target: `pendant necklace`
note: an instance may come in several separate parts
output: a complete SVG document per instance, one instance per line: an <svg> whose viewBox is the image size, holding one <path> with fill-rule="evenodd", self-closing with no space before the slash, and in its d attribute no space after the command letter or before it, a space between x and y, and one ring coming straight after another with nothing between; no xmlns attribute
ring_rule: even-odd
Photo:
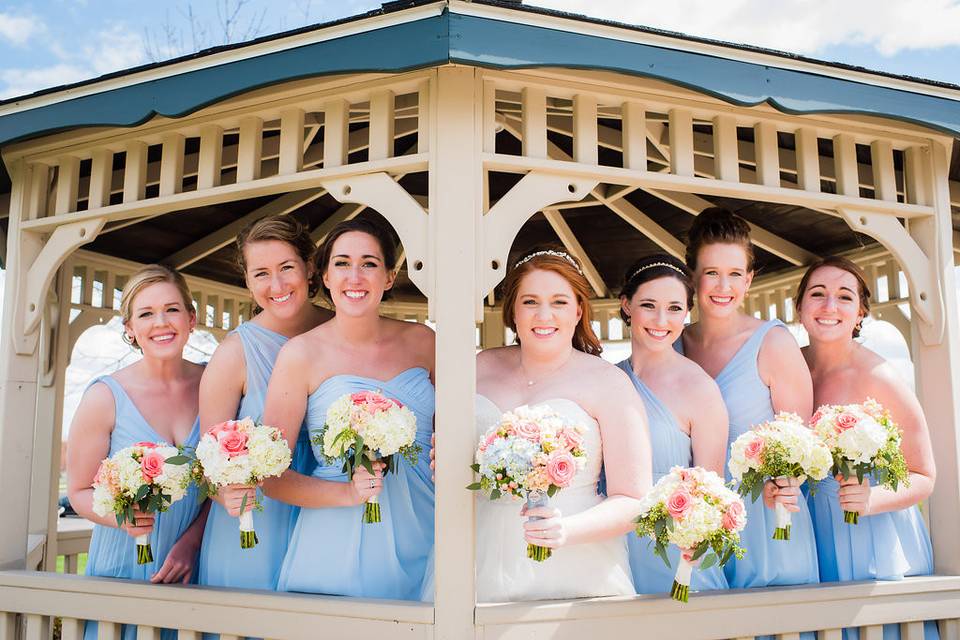
<svg viewBox="0 0 960 640"><path fill-rule="evenodd" d="M519 359L519 364L528 388L551 377L561 370L569 361L573 354L572 355L572 349L570 353L567 357L561 364L551 371L548 372L538 380L533 379L528 372L522 361L522 358Z"/></svg>

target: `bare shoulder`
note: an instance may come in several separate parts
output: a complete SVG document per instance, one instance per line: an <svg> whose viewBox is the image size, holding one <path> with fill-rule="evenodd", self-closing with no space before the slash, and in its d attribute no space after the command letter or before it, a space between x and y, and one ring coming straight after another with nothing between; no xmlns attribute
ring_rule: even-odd
<svg viewBox="0 0 960 640"><path fill-rule="evenodd" d="M323 341L322 324L321 326L291 338L282 346L278 354L275 367L282 363L289 365L304 365L310 362L319 346Z"/></svg>
<svg viewBox="0 0 960 640"><path fill-rule="evenodd" d="M87 411L99 413L109 413L112 417L115 412L115 404L116 400L112 390L105 382L98 381L87 388L82 397L81 402L82 408Z"/></svg>
<svg viewBox="0 0 960 640"><path fill-rule="evenodd" d="M721 398L720 390L714 379L708 374L695 362L683 356L678 367L679 373L679 388L684 389L684 395L691 398Z"/></svg>
<svg viewBox="0 0 960 640"><path fill-rule="evenodd" d="M212 366L216 367L221 365L225 367L243 367L245 363L245 359L242 341L240 337L235 333L229 333L218 346L211 357L208 367Z"/></svg>
<svg viewBox="0 0 960 640"><path fill-rule="evenodd" d="M575 350L572 357L575 361L577 375L595 385L600 386L614 394L630 393L635 395L633 384L629 377L622 369L598 356L591 355Z"/></svg>
<svg viewBox="0 0 960 640"><path fill-rule="evenodd" d="M764 337L763 342L763 347L769 346L776 350L784 349L799 350L799 345L790 330L784 326L777 325L771 328Z"/></svg>
<svg viewBox="0 0 960 640"><path fill-rule="evenodd" d="M425 324L417 322L411 322L389 319L394 326L397 333L400 338L405 341L412 341L421 346L428 346L431 348L435 341L435 334L434 330Z"/></svg>
<svg viewBox="0 0 960 640"><path fill-rule="evenodd" d="M855 363L855 371L858 379L863 386L865 393L882 402L884 398L903 398L907 394L912 394L909 389L908 381L904 379L891 363L868 349L862 347Z"/></svg>

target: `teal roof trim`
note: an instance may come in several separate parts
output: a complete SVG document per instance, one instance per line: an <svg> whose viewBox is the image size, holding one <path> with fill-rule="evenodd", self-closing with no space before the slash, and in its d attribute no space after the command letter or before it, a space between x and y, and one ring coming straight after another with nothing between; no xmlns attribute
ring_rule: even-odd
<svg viewBox="0 0 960 640"><path fill-rule="evenodd" d="M447 21L435 17L405 23L171 76L73 99L0 117L0 145L74 128L101 126L136 126L155 116L181 117L209 105L251 90L288 81L334 74L370 72L400 72L442 64L448 62Z"/></svg>
<svg viewBox="0 0 960 640"><path fill-rule="evenodd" d="M660 47L503 21L454 14L450 16L450 61L501 69L552 67L607 70L662 80L709 94L736 105L749 106L766 103L783 112L795 114L842 113L868 114L916 123L960 136L960 101L872 85L854 81Z"/></svg>
<svg viewBox="0 0 960 640"><path fill-rule="evenodd" d="M179 118L203 107L247 91L297 79L347 73L380 72L395 73L453 62L500 69L551 67L606 70L662 80L699 91L740 106L767 103L784 112L796 114L827 113L867 114L915 123L960 136L960 101L831 77L702 54L495 19L445 12L439 15L144 82L23 111L0 117L0 145L74 128L100 126L135 126L157 115Z"/></svg>

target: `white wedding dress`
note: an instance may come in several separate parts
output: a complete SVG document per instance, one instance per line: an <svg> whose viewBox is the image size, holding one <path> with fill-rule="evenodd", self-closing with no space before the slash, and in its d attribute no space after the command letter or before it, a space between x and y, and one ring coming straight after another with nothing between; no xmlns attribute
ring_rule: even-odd
<svg viewBox="0 0 960 640"><path fill-rule="evenodd" d="M542 562L535 562L527 557L523 528L524 518L519 515L523 502L506 496L492 502L484 495L478 494L477 517L477 602L495 602L588 597L635 594L631 576L625 536L617 536L601 542L566 546L553 550L553 556ZM552 399L537 405L546 405L572 422L583 424L586 428L584 447L587 455L586 467L577 474L571 486L560 491L550 501L550 505L559 509L565 517L585 510L601 502L605 498L597 495L597 485L602 464L601 436L597 422L576 403L567 399ZM476 405L476 429L478 438L499 421L502 411L488 398L478 394Z"/></svg>

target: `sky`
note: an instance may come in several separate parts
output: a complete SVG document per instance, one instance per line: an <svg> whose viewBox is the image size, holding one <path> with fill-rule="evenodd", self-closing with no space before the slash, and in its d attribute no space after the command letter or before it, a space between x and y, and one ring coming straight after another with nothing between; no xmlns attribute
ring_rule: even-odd
<svg viewBox="0 0 960 640"><path fill-rule="evenodd" d="M380 6L380 2L363 0L156 0L150 2L123 0L0 0L0 100L50 87L70 83L229 41L233 42L361 13ZM670 2L643 0L532 0L527 4L724 40L773 48L830 61L838 61L873 69L960 84L960 0L846 0L837 3L824 0L676 0Z"/></svg>

